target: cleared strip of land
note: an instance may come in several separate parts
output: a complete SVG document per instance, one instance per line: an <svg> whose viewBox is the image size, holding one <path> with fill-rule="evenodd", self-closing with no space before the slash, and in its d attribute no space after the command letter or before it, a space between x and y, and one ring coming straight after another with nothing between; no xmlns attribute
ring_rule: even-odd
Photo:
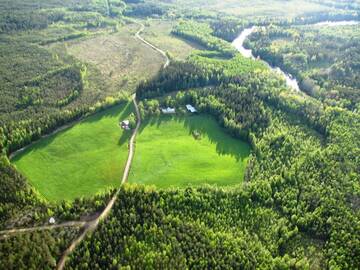
<svg viewBox="0 0 360 270"><path fill-rule="evenodd" d="M235 185L242 183L250 151L250 147L247 143L233 138L222 130L216 121L212 117L204 115L194 115L185 117L175 116L162 116L145 120L139 133L137 141L137 154L134 160L133 168L129 177L129 183L139 183L149 185L154 185L161 188L172 187L186 187L190 185L198 185L209 184L221 186Z"/></svg>
<svg viewBox="0 0 360 270"><path fill-rule="evenodd" d="M127 144L132 132L122 130L119 125L119 121L124 120L128 117L133 110L133 106L130 102L125 104L119 105L89 117L76 125L51 136L45 138L35 143L13 158L12 161L20 172L24 174L29 180L32 185L49 201L72 200L78 197L87 196L91 196L107 188L111 187L115 188L119 186L119 178L125 166L128 151Z"/></svg>

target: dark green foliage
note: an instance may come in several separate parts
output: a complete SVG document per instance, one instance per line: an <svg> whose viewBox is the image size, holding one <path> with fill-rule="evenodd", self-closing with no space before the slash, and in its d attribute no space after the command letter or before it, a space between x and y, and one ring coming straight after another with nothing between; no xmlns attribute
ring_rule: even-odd
<svg viewBox="0 0 360 270"><path fill-rule="evenodd" d="M346 28L342 27L332 27L327 31L325 26L322 28L308 27L304 27L295 28L287 27L269 27L264 30L258 31L251 37L251 41L248 45L254 49L255 54L268 61L273 65L282 67L283 69L299 78L301 88L310 95L318 98L324 101L329 105L335 105L345 107L350 109L354 109L360 101L359 82L360 41L357 32L354 27L353 36L348 34L342 35L345 30L348 33L351 26ZM277 46L275 42L285 42L286 46Z"/></svg>
<svg viewBox="0 0 360 270"><path fill-rule="evenodd" d="M196 92L190 92L188 95L192 101L200 111L211 114L217 117L219 121L233 136L248 140L250 132L260 132L266 128L269 124L270 118L264 107L264 105L260 98L255 95L250 89L243 86L241 87L234 85L228 85L217 88L214 88Z"/></svg>
<svg viewBox="0 0 360 270"><path fill-rule="evenodd" d="M173 67L178 79L173 78L165 72L140 88L140 96L144 97L160 95L169 91L166 87L162 88L162 83L169 83L167 87L177 85L183 81L195 83L195 75L208 73L216 79L207 84L219 84L221 87L209 87L199 90L192 90L176 95L173 101L165 99L168 104L191 102L201 111L215 115L223 126L233 135L248 139L253 146L254 156L249 164L246 178L250 183L243 188L250 193L251 200L274 211L287 221L287 225L282 229L288 238L277 243L277 252L285 260L289 254L298 254L303 260L308 252L299 244L294 244L291 239L299 237L299 231L314 241L319 241L323 244L324 260L329 266L345 269L357 269L359 254L354 245L359 242L359 235L353 232L359 223L359 205L358 201L360 188L356 181L359 177L359 113L328 107L320 102L300 93L292 93L267 72L254 66L250 73L243 73L245 66L238 66L232 70L220 63L232 61L226 60L205 60L202 56L196 55L191 59L193 66L188 65L187 69ZM143 109L151 113L158 104L145 100ZM295 263L300 268L306 267L306 261ZM341 220L343 216L348 216L347 221L342 224ZM181 84L185 88L191 88L191 84L185 85ZM318 270L325 266L317 265ZM261 233L257 231L259 239ZM206 77L202 75L196 78Z"/></svg>
<svg viewBox="0 0 360 270"><path fill-rule="evenodd" d="M170 191L154 191L136 187L132 188L122 188L118 200L111 215L100 227L98 231L84 241L72 256L67 269L84 269L90 265L95 269L129 267L137 269L151 268L158 269L217 269L231 268L236 269L272 269L277 266L290 264L283 259L277 257L276 245L278 237L284 240L289 236L278 234L278 227L285 226L285 220L278 218L276 214L264 208L253 206L253 216L248 210L251 200L248 194L240 191L225 191L205 188ZM262 231L261 235L262 239L252 233L255 231Z"/></svg>
<svg viewBox="0 0 360 270"><path fill-rule="evenodd" d="M265 70L265 66L261 63L252 61L244 58L238 55L230 59L216 58L217 54L210 52L203 52L194 55L186 62L173 61L166 69L160 70L159 74L152 80L140 83L137 90L137 97L141 99L154 97L177 90L193 88L194 87L201 87L209 85L218 85L222 83L239 82L254 75L253 71L260 72ZM281 84L276 80L273 81L280 86Z"/></svg>
<svg viewBox="0 0 360 270"><path fill-rule="evenodd" d="M225 40L229 42L231 42L236 39L243 29L247 27L247 23L238 20L232 19L221 19L223 20L218 20L214 21L211 23L211 27L213 30L213 35L214 35Z"/></svg>
<svg viewBox="0 0 360 270"><path fill-rule="evenodd" d="M201 44L211 50L194 54L185 62L174 62L151 80L141 83L137 90L141 114L158 114L160 106L182 106L190 102L202 113L212 114L231 135L248 140L252 147L252 154L247 169L244 186L224 190L206 187L172 190L154 190L150 188L126 186L122 188L110 216L76 249L67 265L68 269L175 269L359 269L360 255L360 174L359 58L358 37L339 34L335 37L317 30L287 25L317 22L324 19L356 19L358 15L351 11L309 15L287 20L260 18L251 22L265 26L274 21L281 26L270 26L254 35L248 45L254 48L256 53L273 64L283 67L301 79L303 89L316 99L301 93L292 93L276 75L267 70L261 62L245 59L236 53L225 40L230 41L249 23L227 18L217 22L214 17L201 14L188 17L201 19L202 23L191 21L181 22L174 30L174 34ZM65 0L35 1L25 0L20 9L17 1L3 1L0 5L3 11L14 10L9 16L1 16L0 29L4 32L31 30L25 40L4 35L0 37L1 63L0 88L1 92L0 145L4 154L27 144L61 125L102 108L101 100L108 105L115 103L106 99L106 83L102 80L93 83L98 73L92 65L84 66L65 54L63 49L51 50L29 44L45 44L83 34L89 29L116 25L110 17L121 16L124 6L121 1L79 1ZM58 221L94 217L105 205L113 191L88 199L80 199L54 206L40 200L22 176L11 166L6 158L2 158L0 165L0 221L2 227L46 223L50 216L55 216ZM52 267L67 243L62 240L56 240L51 232L45 232L40 241L40 234L24 235L0 241L1 260L7 268L43 268ZM126 14L137 16L163 16L169 12L165 5L140 1L125 1L130 4ZM68 25L53 37L46 39L42 37L29 38L36 29L49 29L53 23ZM356 2L326 0L324 4L339 6L354 10L359 9ZM272 41L290 41L291 46L277 52L270 51ZM314 66L318 71L308 72ZM66 239L73 238L72 232Z"/></svg>
<svg viewBox="0 0 360 270"><path fill-rule="evenodd" d="M57 261L60 257L62 253L77 234L79 229L69 228L64 229L58 229L47 231L26 233L8 237L4 239L0 239L0 259L3 269L55 269Z"/></svg>
<svg viewBox="0 0 360 270"><path fill-rule="evenodd" d="M126 12L125 10L125 15L130 16L141 17L160 16L166 14L167 10L167 8L161 5L152 3L143 3L139 1L136 5L134 5L128 6ZM133 3L133 1L130 2Z"/></svg>
<svg viewBox="0 0 360 270"><path fill-rule="evenodd" d="M148 98L161 95L165 93L181 89L185 89L198 86L204 86L210 84L218 84L219 82L216 77L216 75L200 68L192 63L184 62L175 62L173 61L166 69L162 69L156 76L155 80L144 82L139 85L137 91L137 96L139 99Z"/></svg>
<svg viewBox="0 0 360 270"><path fill-rule="evenodd" d="M230 43L218 38L213 35L213 31L208 24L204 23L200 23L193 21L182 21L173 29L172 33L176 35L194 42L196 42L208 49L217 51L222 53L226 57L231 57L236 54L236 50L232 47Z"/></svg>
<svg viewBox="0 0 360 270"><path fill-rule="evenodd" d="M22 212L27 212L27 217L23 220L17 223L34 223L34 217L36 214L36 208L41 211L46 211L45 205L37 196L31 187L27 183L25 178L18 173L10 164L6 157L1 157L0 164L0 202L1 200L0 209L0 227L3 227L3 224L10 221L10 219Z"/></svg>

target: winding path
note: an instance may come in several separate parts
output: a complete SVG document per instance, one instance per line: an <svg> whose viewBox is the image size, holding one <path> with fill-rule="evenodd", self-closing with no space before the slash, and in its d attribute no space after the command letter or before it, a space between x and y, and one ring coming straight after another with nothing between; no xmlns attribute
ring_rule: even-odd
<svg viewBox="0 0 360 270"><path fill-rule="evenodd" d="M82 227L86 225L86 221L68 221L70 222L65 222L60 224L50 225L37 226L28 228L21 228L6 230L0 231L0 239L4 239L14 234L30 232L48 230L57 229L55 228L72 227Z"/></svg>
<svg viewBox="0 0 360 270"><path fill-rule="evenodd" d="M166 53L162 50L144 39L140 34L144 31L145 27L143 24L135 21L134 22L140 26L140 28L135 35L135 37L145 44L158 52L164 57L166 61L163 67L164 68L165 68L170 64L170 60Z"/></svg>
<svg viewBox="0 0 360 270"><path fill-rule="evenodd" d="M84 225L83 230L79 237L75 239L67 249L66 249L58 263L56 269L61 270L65 267L66 260L71 253L82 240L84 239L88 232L94 231L97 227L100 221L105 219L109 214L115 203L118 196L120 192L120 188L119 188L101 214L94 220L88 222ZM136 127L133 132L129 142L129 149L128 158L126 163L121 181L121 186L127 182L130 170L134 155L135 149L135 142L136 136L141 125L141 118L138 106L136 101L136 97L135 93L132 97L136 113L137 119ZM141 33L144 29L144 25L140 23L136 23L141 26L139 30L135 35L135 37L158 52L163 55L166 61L163 67L166 68L170 64L170 60L165 52L148 42L140 36Z"/></svg>
<svg viewBox="0 0 360 270"><path fill-rule="evenodd" d="M71 244L65 251L62 256L56 268L60 270L64 268L67 259L70 254L83 239L84 239L88 232L94 231L97 227L100 221L105 219L109 214L115 203L121 189L119 188L107 205L101 214L95 219L84 224L84 228L82 232L79 237L74 240ZM129 142L129 152L127 161L121 181L121 185L127 182L128 177L134 155L135 146L135 142L136 136L141 124L141 119L139 110L136 101L136 96L134 93L133 98L133 102L135 109L137 117L137 122L136 127L133 131L132 135Z"/></svg>
<svg viewBox="0 0 360 270"><path fill-rule="evenodd" d="M74 227L81 227L83 232L76 238L64 252L57 265L56 269L60 270L64 268L67 259L70 254L83 239L84 239L88 232L94 231L97 227L100 221L104 220L109 214L115 203L121 189L119 188L100 215L93 220L89 221L72 221L61 223L62 224L37 226L28 228L20 228L0 231L0 239L3 239L15 234L21 233L57 229L55 228ZM121 186L127 182L135 151L135 142L136 136L141 125L141 118L138 106L136 101L136 97L135 93L132 97L132 100L136 111L137 121L136 125L129 142L129 150L128 157L121 180ZM135 23L141 26L135 35L136 38L158 52L163 55L166 61L163 67L165 68L170 64L170 60L165 52L150 43L140 36L141 33L145 28L143 24L136 22ZM62 127L49 134L45 135L40 138L45 138L74 125L83 119L81 119ZM25 150L29 145L11 154L10 158Z"/></svg>

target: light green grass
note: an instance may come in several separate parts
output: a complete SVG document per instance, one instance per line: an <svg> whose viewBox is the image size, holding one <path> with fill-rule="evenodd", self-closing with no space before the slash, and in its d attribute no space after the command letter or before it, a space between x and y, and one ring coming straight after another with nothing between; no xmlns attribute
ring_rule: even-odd
<svg viewBox="0 0 360 270"><path fill-rule="evenodd" d="M271 0L273 1L265 0L220 0L199 0L195 1L191 0L175 0L171 2L181 9L185 9L195 11L200 11L204 12L208 11L216 13L222 12L227 14L244 17L262 17L266 16L273 17L282 17L289 18L301 15L308 12L318 12L322 11L324 12L334 10L326 6L304 0ZM166 0L160 0L163 2L170 2Z"/></svg>
<svg viewBox="0 0 360 270"><path fill-rule="evenodd" d="M203 50L203 47L193 42L187 41L176 36L171 34L172 30L177 23L176 21L164 20L159 20L156 19L152 20L148 20L145 22L143 22L146 27L145 28L142 35L145 39L166 52L176 59L185 60L193 51L198 50Z"/></svg>
<svg viewBox="0 0 360 270"><path fill-rule="evenodd" d="M133 108L132 103L127 103L107 110L94 115L81 122L73 127L52 136L42 139L14 158L12 161L21 173L25 175L36 189L49 201L72 200L78 197L85 197L93 195L109 187L119 187L122 174L128 154L128 140L132 131L122 131L119 126L119 119L124 119L132 112Z"/></svg>
<svg viewBox="0 0 360 270"><path fill-rule="evenodd" d="M134 92L136 87L141 80L153 78L163 65L165 60L159 53L135 38L134 34L139 30L140 26L136 24L129 24L120 28L118 32L110 34L98 35L83 39L65 42L66 46L65 49L67 53L73 56L82 62L95 66L109 85L106 90L109 93L114 94L118 93L120 87L121 91Z"/></svg>
<svg viewBox="0 0 360 270"><path fill-rule="evenodd" d="M223 186L239 184L243 181L244 173L250 151L249 144L233 138L224 132L213 118L203 115L196 116L180 117L163 116L145 121L137 138L136 147L136 153L129 178L129 182L146 184L164 188L173 186L180 187L185 187L190 185L213 184ZM193 129L201 132L201 140L196 140L192 134Z"/></svg>

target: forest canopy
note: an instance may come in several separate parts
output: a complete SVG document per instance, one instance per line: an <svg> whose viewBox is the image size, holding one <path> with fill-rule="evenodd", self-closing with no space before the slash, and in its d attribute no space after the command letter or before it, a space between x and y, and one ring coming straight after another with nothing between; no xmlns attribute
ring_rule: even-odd
<svg viewBox="0 0 360 270"><path fill-rule="evenodd" d="M65 269L330 269L360 269L360 34L359 30L360 2L349 0L273 0L264 5L264 1L214 0L210 1L94 0L0 0L0 229L0 260L6 269L48 269L56 267L74 239L80 239L66 261ZM191 117L184 107L191 104L199 114L210 116L232 139L245 141L252 147L247 166L238 184L223 188L209 185L163 188L126 183L117 189L110 188L92 196L54 202L47 201L11 162L16 151L94 114L130 100L138 106L140 118L133 107L129 108L129 130L125 130L118 116L113 126L125 133L113 142L135 150L134 155L142 155L129 138L147 126L142 123L158 118L164 108L173 108L178 115ZM243 31L254 26L255 30L244 42L245 48L252 50L255 59L243 57L231 43ZM299 82L300 92L291 89L282 75L269 67L277 67ZM172 56L171 50L180 43L189 50L188 56L181 59ZM332 26L326 25L326 21L348 23ZM54 228L50 224L51 217L61 226ZM108 205L104 219L98 219ZM92 137L95 141L100 137L93 131ZM31 229L17 234L19 228ZM67 222L76 226L60 225ZM74 188L83 188L74 182Z"/></svg>

